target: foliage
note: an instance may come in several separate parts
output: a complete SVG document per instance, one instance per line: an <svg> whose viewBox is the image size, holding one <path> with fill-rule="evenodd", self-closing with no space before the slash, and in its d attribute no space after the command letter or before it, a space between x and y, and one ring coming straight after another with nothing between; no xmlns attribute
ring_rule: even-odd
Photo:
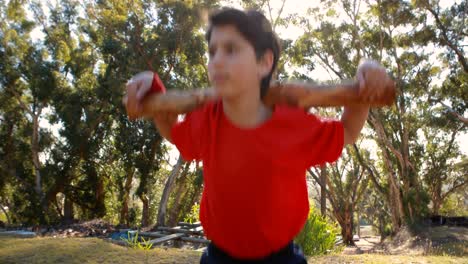
<svg viewBox="0 0 468 264"><path fill-rule="evenodd" d="M464 188L459 191L448 196L444 201L444 202L441 207L440 212L441 215L450 216L462 216L466 217L468 214L468 207L466 203L466 199L468 192L468 188Z"/></svg>
<svg viewBox="0 0 468 264"><path fill-rule="evenodd" d="M2 212L0 212L0 221L4 222L2 223L7 223L7 219L6 215Z"/></svg>
<svg viewBox="0 0 468 264"><path fill-rule="evenodd" d="M197 203L195 203L192 207L190 213L184 218L184 222L190 223L191 224L199 221L199 217L200 205Z"/></svg>
<svg viewBox="0 0 468 264"><path fill-rule="evenodd" d="M217 1L183 2L177 1L148 3L143 1L80 1L68 0L56 5L38 1L0 1L1 16L0 67L0 162L0 203L14 209L12 220L22 223L49 223L101 217L123 224L130 224L130 214L135 211L142 215L135 216L144 227L154 222L162 184L168 173L161 171L167 151L161 137L150 121L130 122L126 117L121 101L125 83L130 76L144 70L158 71L169 89L207 86L205 49L206 45L201 29L203 25L201 10L212 6Z"/></svg>
<svg viewBox="0 0 468 264"><path fill-rule="evenodd" d="M128 246L134 249L143 250L149 250L151 249L153 245L152 243L147 243L149 242L143 238L145 237L139 237L138 232L139 231L133 232L128 231L127 234L127 238L123 238L123 236L121 239L126 242Z"/></svg>
<svg viewBox="0 0 468 264"><path fill-rule="evenodd" d="M371 58L383 64L394 78L399 91L397 100L391 108L371 110L368 121L370 129L369 138L373 140L377 148L376 159L371 160L364 158L360 161L366 169L374 187L389 210L388 216L391 220L393 233L405 224L418 222L431 212L437 212L442 201L447 195L468 183L462 167L452 165L463 156L454 139L467 132L466 119L466 93L459 89L466 88L466 62L463 43L467 36L462 25L466 3L456 3L446 8L439 6L439 2L429 1L368 1L331 0L322 2L321 7L308 10L308 15L297 19L296 24L306 30L293 44L294 55L291 61L299 68L321 65L338 80L353 79L360 58Z"/></svg>
<svg viewBox="0 0 468 264"><path fill-rule="evenodd" d="M130 122L126 117L121 101L126 81L137 72L151 70L158 72L169 90L208 86L206 44L203 33L206 11L223 3L215 0L193 1L126 1L68 0L59 2L23 1L0 1L0 137L0 205L9 208L8 214L13 224L48 224L101 217L121 225L148 226L155 222L162 191L171 169L167 167L168 148L152 123L147 121ZM284 13L290 3L286 0L284 8L274 9L269 1L239 1L242 6L262 9L277 30L298 26L304 33L297 39L281 39L283 54L279 64L278 79L285 80L291 78L310 80L321 77L314 74L319 67L328 72L333 82L353 78L360 58L367 57L380 61L395 78L399 90L397 102L392 108L371 110L365 139L374 143L373 147L359 146L352 155L363 181L340 174L331 166L330 191L338 212L351 212L356 207L383 235L395 231L407 222L416 222L429 214L462 215L461 199L466 196L466 180L467 163L458 139L467 133L466 116L467 112L466 13L467 1L458 1L442 6L442 1L414 0L371 1L326 0L303 15ZM187 164L168 199L169 223L176 223L188 215L195 221L194 204L199 202L202 187L202 168L197 165L195 171ZM352 199L346 194L354 189L357 195Z"/></svg>
<svg viewBox="0 0 468 264"><path fill-rule="evenodd" d="M335 247L335 245L339 231L336 225L330 222L318 213L315 209L311 208L309 213L308 218L301 232L296 236L295 241L302 249L305 255L310 256L320 255L327 254L333 251Z"/></svg>
<svg viewBox="0 0 468 264"><path fill-rule="evenodd" d="M353 232L356 221L353 221L356 208L368 186L369 178L365 169L359 162L355 152L358 148L354 145L355 149L353 152L350 147L345 148L340 159L336 162L326 168L322 167L319 174L317 168L309 169L309 173L319 185L326 184L326 194L331 206L331 212L333 216L337 221L341 228L341 233L344 245L354 245L353 236ZM319 178L321 173L326 173L327 178L326 183L321 183Z"/></svg>

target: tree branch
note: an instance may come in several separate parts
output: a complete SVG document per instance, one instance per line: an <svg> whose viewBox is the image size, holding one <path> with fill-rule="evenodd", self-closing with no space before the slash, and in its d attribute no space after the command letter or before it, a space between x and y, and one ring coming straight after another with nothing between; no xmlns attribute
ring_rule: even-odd
<svg viewBox="0 0 468 264"><path fill-rule="evenodd" d="M274 33L276 31L276 27L278 23L278 21L283 11L285 4L286 0L283 0L282 5L276 19L275 20L273 24L273 29Z"/></svg>
<svg viewBox="0 0 468 264"><path fill-rule="evenodd" d="M454 192L458 189L462 187L468 183L468 182L464 180L460 183L453 186L452 187L450 190L448 190L445 194L441 195L442 201L445 200L447 196Z"/></svg>
<svg viewBox="0 0 468 264"><path fill-rule="evenodd" d="M440 14L430 7L430 4L427 2L425 2L424 6L434 17L438 26L442 33L443 40L449 48L453 50L456 53L458 60L462 66L466 74L467 72L468 74L468 63L463 53L463 51L460 51L450 40L447 33L448 29L444 26L439 16L439 15Z"/></svg>
<svg viewBox="0 0 468 264"><path fill-rule="evenodd" d="M385 194L385 190L384 189L378 182L373 170L365 163L356 144L353 144L353 147L356 153L356 155L360 164L368 171L371 179L377 189L381 194Z"/></svg>
<svg viewBox="0 0 468 264"><path fill-rule="evenodd" d="M24 110L29 114L31 115L31 119L34 115L34 114L26 105L21 99L21 95L11 87L8 87L7 90L11 92L17 100L23 110Z"/></svg>
<svg viewBox="0 0 468 264"><path fill-rule="evenodd" d="M430 99L431 102L439 103L440 104L447 109L447 111L463 123L463 124L468 125L468 117L465 117L460 114L457 112L452 108L444 103L443 103L441 99Z"/></svg>

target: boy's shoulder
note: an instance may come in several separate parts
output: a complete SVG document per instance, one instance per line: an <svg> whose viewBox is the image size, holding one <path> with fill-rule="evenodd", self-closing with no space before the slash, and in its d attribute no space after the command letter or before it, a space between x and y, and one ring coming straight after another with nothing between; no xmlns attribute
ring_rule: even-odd
<svg viewBox="0 0 468 264"><path fill-rule="evenodd" d="M320 120L320 118L314 114L309 112L306 110L302 108L285 105L277 105L274 110L275 116L279 118L279 119L298 120Z"/></svg>
<svg viewBox="0 0 468 264"><path fill-rule="evenodd" d="M274 122L278 125L283 127L287 127L293 130L306 130L312 128L322 127L330 124L333 125L336 123L340 123L341 121L336 119L330 118L324 118L303 108L289 106L281 105L276 107L274 113Z"/></svg>
<svg viewBox="0 0 468 264"><path fill-rule="evenodd" d="M271 122L275 123L281 126L294 127L301 130L301 127L308 127L311 125L317 124L327 120L321 118L321 117L302 108L284 105L276 105L274 109L272 118ZM220 100L216 100L208 102L201 107L195 110L186 116L186 117L198 123L212 123L221 120L223 115L223 110L221 98ZM330 121L337 121L335 120L328 120Z"/></svg>
<svg viewBox="0 0 468 264"><path fill-rule="evenodd" d="M222 100L218 99L216 100L210 101L206 103L202 106L196 109L189 113L185 116L186 119L189 118L198 122L203 122L211 120L215 117L220 114L220 111L222 111L221 101Z"/></svg>

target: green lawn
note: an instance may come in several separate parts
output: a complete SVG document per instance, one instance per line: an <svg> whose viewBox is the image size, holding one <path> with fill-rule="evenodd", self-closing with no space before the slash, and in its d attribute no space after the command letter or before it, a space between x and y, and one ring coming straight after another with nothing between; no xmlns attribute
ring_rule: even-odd
<svg viewBox="0 0 468 264"><path fill-rule="evenodd" d="M443 256L415 256L393 255L365 254L360 255L340 255L317 257L313 257L309 258L309 263L330 263L363 264L427 264L431 263L436 264L447 264L451 263L462 264L468 264L468 258L459 257Z"/></svg>
<svg viewBox="0 0 468 264"><path fill-rule="evenodd" d="M156 248L148 251L132 249L116 245L97 238L48 238L33 238L29 239L13 238L0 238L0 263L4 264L9 263L198 263L201 252L173 249L168 249Z"/></svg>
<svg viewBox="0 0 468 264"><path fill-rule="evenodd" d="M28 239L0 237L0 263L86 263L199 263L200 252L185 250L156 248L149 251L131 249L112 244L106 241L96 238L34 238ZM338 255L310 258L308 263L381 263L385 264L394 263L458 263L456 264L468 263L468 258L445 256L417 256L385 255L372 255L365 254L352 256Z"/></svg>

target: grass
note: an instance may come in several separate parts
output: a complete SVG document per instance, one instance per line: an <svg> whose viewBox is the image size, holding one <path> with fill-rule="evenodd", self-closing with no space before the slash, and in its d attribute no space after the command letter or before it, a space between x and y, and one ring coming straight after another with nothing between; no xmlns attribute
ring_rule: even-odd
<svg viewBox="0 0 468 264"><path fill-rule="evenodd" d="M173 249L164 249L156 247L148 251L131 249L112 244L101 239L95 238L32 238L28 239L0 237L0 263L4 264L11 263L124 263L199 263L201 252L187 250ZM452 256L416 256L394 255L364 254L360 255L336 255L317 257L311 257L308 263L380 263L384 264L397 263L411 263L415 264L430 263L455 263L459 264L468 263L468 258Z"/></svg>
<svg viewBox="0 0 468 264"><path fill-rule="evenodd" d="M454 256L468 256L468 242L464 241L465 242L452 242L448 243L438 246L432 248L429 252L430 255Z"/></svg>
<svg viewBox="0 0 468 264"><path fill-rule="evenodd" d="M173 249L168 249L156 248L148 251L144 250L137 250L116 245L98 238L48 238L32 238L28 239L16 238L0 238L0 263L83 263L198 263L200 258L201 252Z"/></svg>
<svg viewBox="0 0 468 264"><path fill-rule="evenodd" d="M464 264L468 263L468 258L447 256L416 256L394 255L365 254L364 254L360 255L337 255L317 257L313 257L309 258L309 263L334 263L338 264L342 263L351 264L403 264L409 263L414 264L427 264L431 263L438 264L450 264L454 263L459 264Z"/></svg>

